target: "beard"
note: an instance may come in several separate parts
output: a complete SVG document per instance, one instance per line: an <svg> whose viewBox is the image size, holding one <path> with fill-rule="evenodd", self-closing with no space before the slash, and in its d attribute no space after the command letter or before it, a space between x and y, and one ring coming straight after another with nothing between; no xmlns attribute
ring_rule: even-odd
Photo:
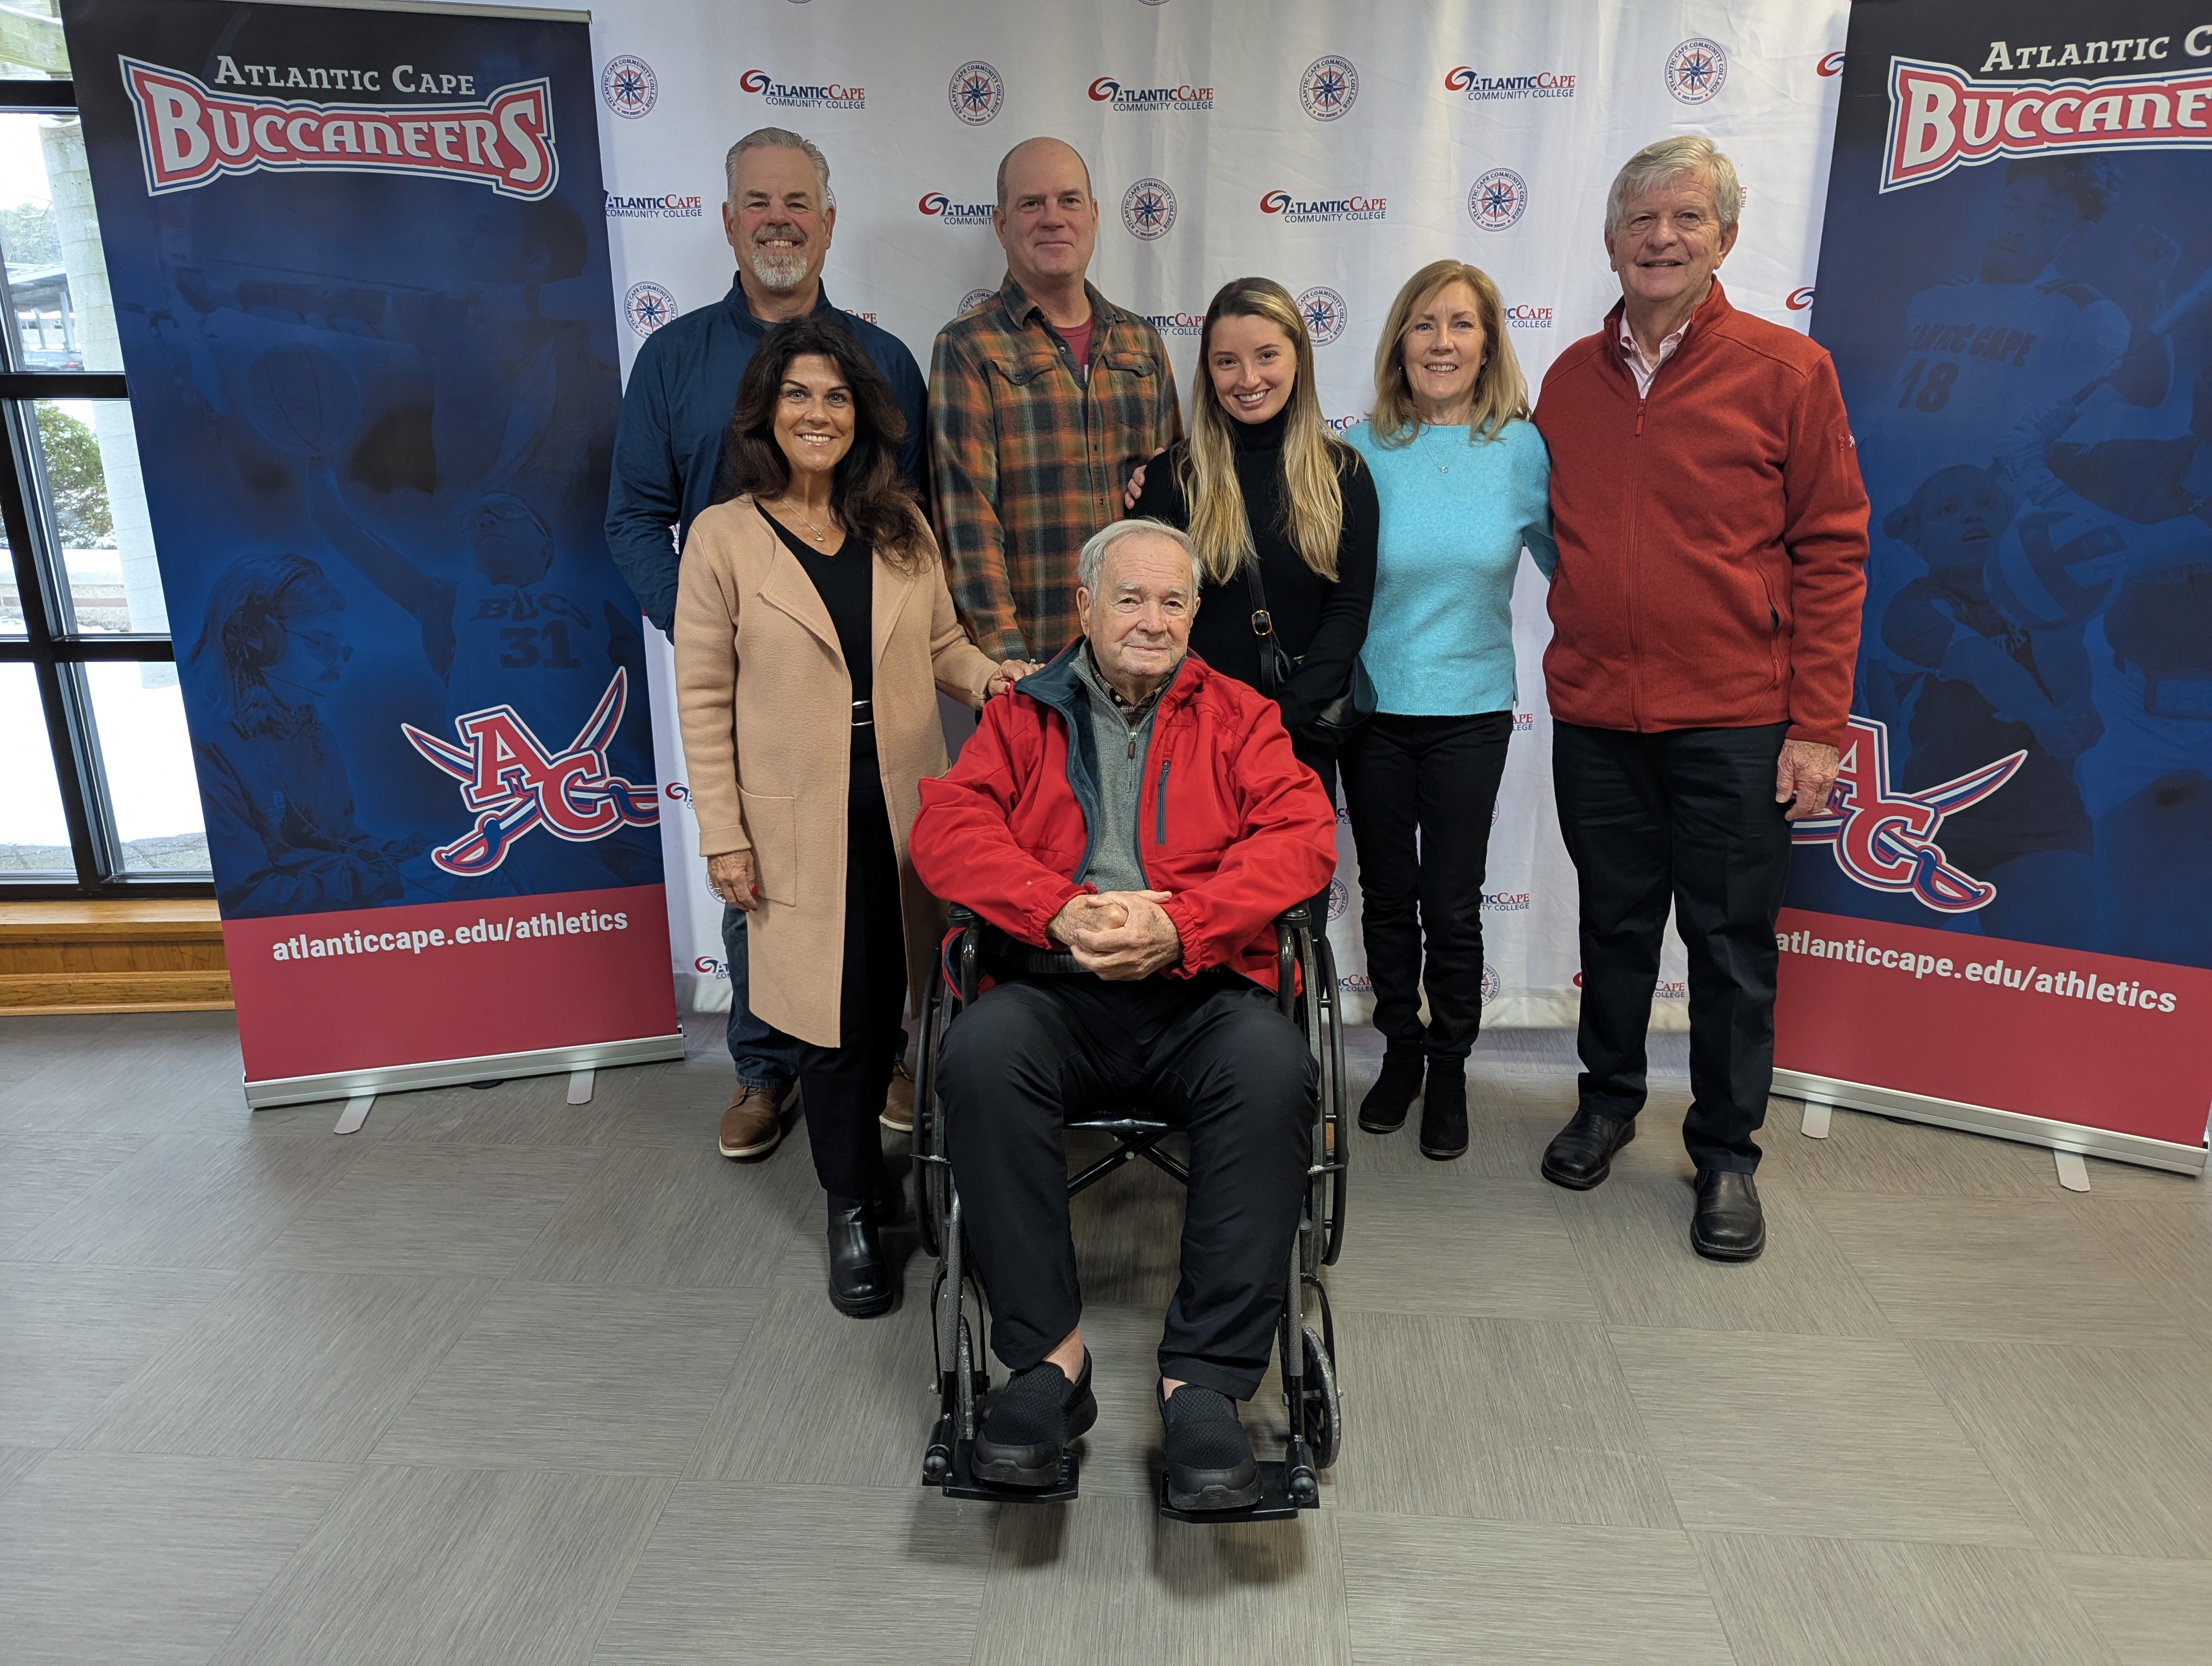
<svg viewBox="0 0 2212 1666"><path fill-rule="evenodd" d="M754 276L763 286L775 290L787 290L797 288L806 278L809 263L806 252L799 247L787 251L769 250L756 244Z"/></svg>

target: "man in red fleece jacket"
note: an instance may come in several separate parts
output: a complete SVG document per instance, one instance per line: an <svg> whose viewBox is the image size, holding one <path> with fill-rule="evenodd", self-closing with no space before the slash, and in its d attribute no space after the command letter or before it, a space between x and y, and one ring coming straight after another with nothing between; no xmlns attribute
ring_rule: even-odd
<svg viewBox="0 0 2212 1666"><path fill-rule="evenodd" d="M1766 1234L1753 1175L1771 1078L1778 915L1787 878L1791 820L1823 812L1836 775L1849 709L1863 593L1869 507L1835 372L1826 351L1802 336L1735 310L1714 276L1736 239L1741 194L1732 163L1706 138L1685 136L1647 146L1625 166L1609 192L1605 242L1624 295L1599 332L1570 345L1547 374L1534 420L1550 447L1557 561L1548 603L1554 634L1545 659L1559 816L1578 876L1582 977L1579 1109L1545 1153L1545 1177L1577 1190L1601 1183L1646 1097L1646 1031L1669 903L1688 953L1692 1094L1684 1138L1698 1171L1692 1245L1711 1259L1745 1262L1761 1253Z"/></svg>

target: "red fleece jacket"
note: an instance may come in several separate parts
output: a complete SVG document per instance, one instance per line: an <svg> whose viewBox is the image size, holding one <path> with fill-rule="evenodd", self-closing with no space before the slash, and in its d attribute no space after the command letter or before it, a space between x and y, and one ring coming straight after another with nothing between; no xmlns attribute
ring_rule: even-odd
<svg viewBox="0 0 2212 1666"><path fill-rule="evenodd" d="M1544 660L1548 702L1555 717L1583 727L1641 732L1789 723L1789 738L1841 745L1848 716L1863 599L1869 508L1838 384L1828 352L1806 337L1732 308L1718 282L1643 397L1618 345L1622 307L1615 307L1600 332L1572 344L1549 368L1534 420L1550 448L1552 507L1559 556L1548 600L1553 635Z"/></svg>
<svg viewBox="0 0 2212 1666"><path fill-rule="evenodd" d="M1274 702L1188 654L1153 716L1138 812L1138 853L1151 889L1175 893L1161 908L1178 930L1182 958L1163 975L1180 978L1222 964L1273 989L1278 982L1274 917L1327 885L1336 861L1334 813L1313 771L1296 759ZM1070 714L1084 718L1085 699L1067 666L1079 643L985 707L977 729L945 777L920 782L921 808L908 844L919 878L937 897L965 904L1014 937L1045 948L1048 923L1072 897L1097 888L1077 881L1090 848L1090 821L1070 772ZM1096 793L1086 759L1083 791Z"/></svg>

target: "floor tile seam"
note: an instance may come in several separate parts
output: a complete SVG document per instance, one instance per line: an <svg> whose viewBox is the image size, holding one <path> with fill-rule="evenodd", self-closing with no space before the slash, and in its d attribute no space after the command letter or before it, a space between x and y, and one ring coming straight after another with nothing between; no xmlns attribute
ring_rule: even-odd
<svg viewBox="0 0 2212 1666"><path fill-rule="evenodd" d="M30 1450L37 1456L0 1484L0 1502L28 1476L39 1470L60 1448L57 1446L42 1446L33 1443L24 1443L17 1446L18 1450Z"/></svg>
<svg viewBox="0 0 2212 1666"><path fill-rule="evenodd" d="M602 1639L639 1572L681 1481L681 1476L672 1478L636 1538L636 1548L617 1585L611 1585L591 1629L589 1644L577 1657L588 1663L599 1660Z"/></svg>
<svg viewBox="0 0 2212 1666"><path fill-rule="evenodd" d="M1773 1539L1853 1544L1871 1543L1948 1546L2050 1554L2050 1548L2022 1517L2014 1533L2004 1534L1982 1529L1952 1532L1931 1530L1907 1531L1887 1526L1859 1532L1832 1528L1820 1531L1686 1523L1684 1530L1691 1535L1751 1540ZM2016 1500L1991 1476L1992 1488L2017 1511Z"/></svg>
<svg viewBox="0 0 2212 1666"><path fill-rule="evenodd" d="M1389 1523L1416 1524L1428 1528L1468 1524L1501 1529L1554 1528L1570 1531L1589 1531L1682 1539L1692 1530L1680 1525L1655 1527L1644 1525L1555 1519L1532 1520L1525 1516L1500 1516L1479 1513L1448 1516L1420 1511L1357 1508L1340 1505L1334 1512L1342 1531L1342 1523L1356 1524L1370 1521Z"/></svg>

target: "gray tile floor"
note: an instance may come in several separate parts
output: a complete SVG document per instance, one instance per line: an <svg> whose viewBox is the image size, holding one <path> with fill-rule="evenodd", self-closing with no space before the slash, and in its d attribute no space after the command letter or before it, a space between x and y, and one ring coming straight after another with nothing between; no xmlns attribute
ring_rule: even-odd
<svg viewBox="0 0 2212 1666"><path fill-rule="evenodd" d="M1349 1433L1321 1511L1296 1523L1211 1530L1162 1521L1147 1498L1156 1438L1149 1358L1172 1274L1176 1195L1141 1166L1077 1206L1103 1410L1076 1506L1025 1511L949 1503L915 1484L930 1414L924 1262L909 1262L906 1302L882 1321L844 1321L823 1299L817 1196L800 1135L764 1165L724 1164L708 1144L729 1077L713 1023L697 1024L688 1063L604 1073L590 1105L567 1107L558 1078L383 1098L359 1135L333 1139L334 1104L246 1114L225 1017L0 1020L0 1659L12 1663L283 1663L1100 1662L2203 1663L2212 1652L2212 1192L2198 1182L2093 1163L2087 1195L2062 1192L2045 1152L1844 1113L1817 1143L1778 1104L1761 1177L1774 1238L1760 1262L1718 1268L1689 1253L1680 1042L1661 1043L1649 1121L1605 1188L1572 1195L1540 1182L1536 1155L1572 1103L1566 1037L1521 1032L1487 1037L1474 1064L1474 1148L1456 1164L1425 1163L1409 1137L1357 1136L1349 1246L1333 1277ZM1357 1032L1355 1091L1374 1067L1373 1037Z"/></svg>

